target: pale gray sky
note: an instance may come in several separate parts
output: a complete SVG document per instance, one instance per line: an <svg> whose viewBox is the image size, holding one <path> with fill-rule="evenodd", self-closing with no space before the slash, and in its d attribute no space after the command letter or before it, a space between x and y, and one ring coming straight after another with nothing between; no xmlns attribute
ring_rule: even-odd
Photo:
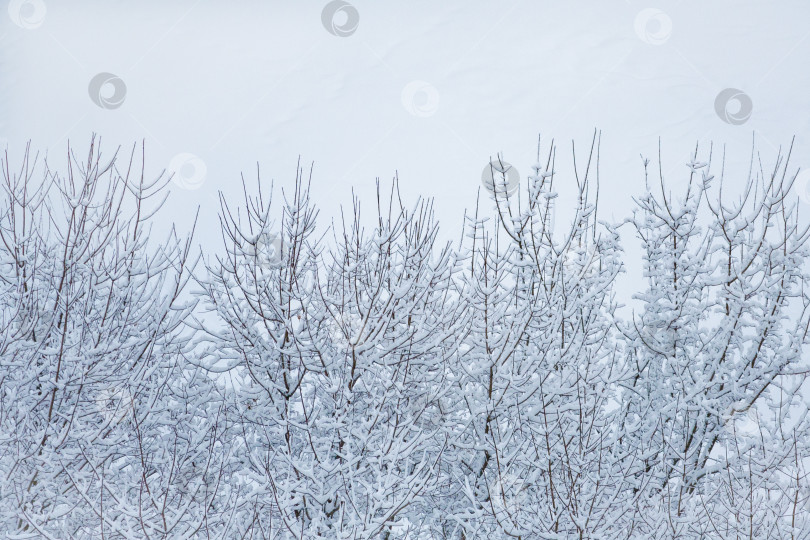
<svg viewBox="0 0 810 540"><path fill-rule="evenodd" d="M810 48L810 5L804 0L780 1L581 2L355 1L338 5L324 0L300 2L109 1L4 0L0 21L0 140L17 157L25 141L61 160L68 140L84 153L92 131L101 135L106 150L146 139L148 174L195 156L198 174L174 189L165 217L187 226L197 205L203 207L198 241L219 246L216 191L238 196L240 171L252 180L259 160L265 181L289 188L293 183L296 161L315 162L314 195L324 218L338 215L339 204L349 205L352 186L372 212L375 177L387 183L397 170L406 199L434 197L446 238L457 238L463 209L473 206L483 167L498 151L519 170L524 180L534 163L537 134L558 139L561 204L566 200L565 174L570 173L570 140L576 139L584 155L594 127L602 129L602 217L621 219L643 186L639 152L654 157L661 137L667 177L674 188L687 177L685 163L696 142L726 144L732 173L747 170L752 136L756 134L763 157L769 159L796 134L794 165L810 165L810 99L808 95ZM725 122L716 112L715 99L726 88L740 89L753 108L738 114L739 102L730 101ZM118 92L109 77L97 79L97 95L91 100L89 84L101 72L120 78ZM332 9L331 28L323 22L326 6Z"/></svg>

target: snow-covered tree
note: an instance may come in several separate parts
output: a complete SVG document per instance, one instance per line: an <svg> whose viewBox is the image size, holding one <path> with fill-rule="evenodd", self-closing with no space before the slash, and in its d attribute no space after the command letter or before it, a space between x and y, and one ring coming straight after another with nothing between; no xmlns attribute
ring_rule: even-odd
<svg viewBox="0 0 810 540"><path fill-rule="evenodd" d="M457 345L458 307L450 292L449 249L434 250L437 228L429 206L420 202L412 212L400 206L393 190L386 206L379 198L377 227L368 235L360 225L359 201L349 224L333 228L333 244L327 251L313 238L315 214L300 169L293 194L285 200L278 223L271 220L271 201L246 195L245 205L236 212L222 199L226 256L209 265L209 277L201 281L208 306L215 316L204 328L208 369L230 375L232 415L239 424L240 474L253 495L248 501L256 517L249 532L271 538L347 538L398 537L419 524L432 509L424 500L437 481L438 464L447 443L441 428L449 358ZM268 234L279 240L271 255L259 245Z"/></svg>
<svg viewBox="0 0 810 540"><path fill-rule="evenodd" d="M682 197L669 195L659 171L660 195L654 197L651 186L638 201L639 211L630 221L643 244L647 289L636 296L645 306L639 318L623 324L622 350L627 374L622 401L623 445L642 461L636 475L644 504L636 506L634 517L640 529L658 537L767 538L802 537L808 535L806 477L803 460L808 456L807 408L800 390L806 378L807 359L802 357L802 346L807 342L808 314L807 280L808 230L799 224L797 205L788 199L794 175L788 173L788 159L780 155L771 171L754 162L739 200L732 205L723 196L723 175L717 180L711 173L711 149L708 162L699 162L696 148ZM720 182L716 195L709 190L713 180Z"/></svg>
<svg viewBox="0 0 810 540"><path fill-rule="evenodd" d="M0 529L15 538L176 538L207 530L218 510L210 507L219 487L219 474L226 461L218 420L216 390L203 372L184 360L188 338L182 335L182 323L194 305L178 300L189 278L189 244L169 231L163 243L150 243L150 214L161 206L160 181L149 182L136 172L136 147L122 166L117 154L105 160L94 140L84 160L69 150L64 174L54 170L46 157L42 165L27 150L18 169L12 169L8 159L3 159L3 202L0 211L0 471Z"/></svg>

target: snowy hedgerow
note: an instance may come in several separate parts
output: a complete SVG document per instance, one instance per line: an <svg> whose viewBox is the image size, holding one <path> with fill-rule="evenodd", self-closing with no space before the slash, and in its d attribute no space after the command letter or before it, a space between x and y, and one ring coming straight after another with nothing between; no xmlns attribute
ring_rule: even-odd
<svg viewBox="0 0 810 540"><path fill-rule="evenodd" d="M149 217L162 207L162 184L129 175L136 158L103 160L94 140L86 162L69 153L65 176L27 154L19 167L3 162L3 204L0 215L0 527L16 538L268 538L274 539L803 538L810 535L807 473L810 437L806 402L808 305L808 234L789 195L795 178L781 154L770 171L752 168L741 199L729 202L712 170L712 153L692 156L680 191L647 177L633 215L619 224L599 220L599 140L596 133L585 161L574 159L575 201L569 227L556 233L556 146L545 148L522 190L495 194L483 188L476 210L465 217L459 243L441 245L431 202L402 203L396 181L388 193L378 187L375 214L368 221L356 199L350 216L322 230L304 171L298 168L293 191L273 200L260 181L238 204L220 195L223 247L204 246L204 265L190 257L190 239L152 238ZM628 262L620 235L627 230L642 244L644 281L637 285L633 312L622 311L616 282Z"/></svg>

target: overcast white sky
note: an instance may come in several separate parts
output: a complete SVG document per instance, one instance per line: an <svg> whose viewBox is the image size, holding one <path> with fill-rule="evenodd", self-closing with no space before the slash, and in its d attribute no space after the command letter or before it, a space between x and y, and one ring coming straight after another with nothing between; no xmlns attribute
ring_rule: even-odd
<svg viewBox="0 0 810 540"><path fill-rule="evenodd" d="M764 158L774 159L777 147L796 137L793 165L810 167L810 26L810 4L805 0L770 2L742 0L659 2L624 0L577 2L355 1L339 4L321 1L105 1L1 0L6 10L0 13L0 144L7 144L13 160L29 138L34 148L62 157L68 141L84 152L92 131L102 136L106 150L146 139L148 174L195 157L182 171L193 176L182 186L174 186L167 217L187 226L197 205L203 209L198 241L218 243L216 191L238 195L240 171L252 179L259 161L266 181L274 180L277 187L291 187L299 155L306 166L314 161L313 193L325 219L338 214L339 204L349 204L353 187L370 212L375 178L388 182L397 171L406 198L433 197L447 237L457 238L463 210L474 205L483 167L498 151L526 177L535 159L537 135L556 138L560 146L560 172L570 172L570 139L587 148L594 127L602 130L602 217L624 218L644 184L639 153L655 157L660 136L664 151L664 172L674 188L686 178L684 163L697 142L726 145L732 173L746 170L754 134ZM741 101L729 100L725 121L715 108L716 97L727 87L742 91ZM98 78L94 97L91 82L101 72L119 79ZM739 184L744 178L730 176L726 181Z"/></svg>

